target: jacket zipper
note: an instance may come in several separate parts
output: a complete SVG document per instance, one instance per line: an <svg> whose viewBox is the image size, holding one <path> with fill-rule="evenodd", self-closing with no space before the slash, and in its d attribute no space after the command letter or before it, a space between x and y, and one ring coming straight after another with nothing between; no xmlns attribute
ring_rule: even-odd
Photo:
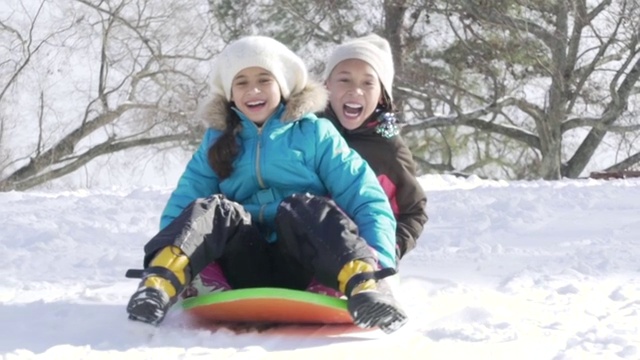
<svg viewBox="0 0 640 360"><path fill-rule="evenodd" d="M261 151L262 129L267 124L263 124L263 127L259 127L257 130L258 132L258 139L256 153L256 169L255 167L257 180L261 189L265 189L265 186L264 181L261 175L261 169L260 165L261 155Z"/></svg>
<svg viewBox="0 0 640 360"><path fill-rule="evenodd" d="M254 124L257 128L258 135L258 139L256 153L256 168L255 168L257 180L261 189L265 189L266 187L263 179L261 175L261 166L260 168L261 152L262 132L264 127L266 126L266 122L260 127ZM260 223L264 221L264 211L267 205L262 205L259 211L259 215L258 219Z"/></svg>

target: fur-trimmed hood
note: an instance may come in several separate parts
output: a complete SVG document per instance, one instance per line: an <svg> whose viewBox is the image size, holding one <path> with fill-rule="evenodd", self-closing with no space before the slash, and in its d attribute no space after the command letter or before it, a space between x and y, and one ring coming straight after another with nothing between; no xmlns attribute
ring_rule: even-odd
<svg viewBox="0 0 640 360"><path fill-rule="evenodd" d="M314 113L323 110L326 106L328 99L328 94L323 85L313 81L309 81L305 87L299 92L291 95L285 105L286 108L281 120L284 122L289 122L297 120L307 113ZM216 94L203 105L199 112L199 118L204 122L206 126L216 130L222 131L226 129L227 125L226 121L228 108L228 102L224 95Z"/></svg>

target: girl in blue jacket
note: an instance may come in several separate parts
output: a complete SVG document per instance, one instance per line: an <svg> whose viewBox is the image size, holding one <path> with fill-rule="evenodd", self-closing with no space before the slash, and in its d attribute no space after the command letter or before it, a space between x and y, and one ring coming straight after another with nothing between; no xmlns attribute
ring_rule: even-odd
<svg viewBox="0 0 640 360"><path fill-rule="evenodd" d="M162 215L160 232L145 245L144 271L129 271L128 276L143 278L126 309L131 319L154 324L160 323L170 307L193 278L213 262L219 265L231 288L272 287L305 289L312 280L345 294L354 323L362 327L379 327L386 332L393 332L408 320L382 278L395 273L395 220L389 203L373 172L356 152L352 151L330 122L312 114L325 106L327 98L322 86L310 82L302 60L282 44L271 38L253 36L243 38L227 46L214 62L212 98L205 107L204 118L208 125L203 141L187 166Z"/></svg>

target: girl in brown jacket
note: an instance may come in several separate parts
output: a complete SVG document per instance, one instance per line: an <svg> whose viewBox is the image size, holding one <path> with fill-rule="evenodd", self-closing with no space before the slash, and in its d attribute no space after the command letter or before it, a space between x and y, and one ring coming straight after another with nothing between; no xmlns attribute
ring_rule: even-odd
<svg viewBox="0 0 640 360"><path fill-rule="evenodd" d="M414 248L427 220L425 209L427 200L422 188L416 179L415 165L410 151L400 136L394 115L395 107L393 103L392 90L394 67L389 43L384 39L374 34L359 38L338 46L329 57L324 74L325 83L329 93L329 103L323 115L331 120L341 133L351 148L357 151L369 164L376 174L389 199L397 221L396 238L396 252L398 259Z"/></svg>

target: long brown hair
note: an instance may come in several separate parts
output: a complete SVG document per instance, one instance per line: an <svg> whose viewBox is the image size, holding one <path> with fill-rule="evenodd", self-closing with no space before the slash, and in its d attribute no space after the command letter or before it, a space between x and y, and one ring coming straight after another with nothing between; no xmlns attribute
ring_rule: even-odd
<svg viewBox="0 0 640 360"><path fill-rule="evenodd" d="M209 149L208 154L208 162L221 180L228 178L233 173L233 162L239 153L240 149L235 136L242 130L240 117L232 110L233 102L227 103L227 113L225 121L227 126L220 137L217 140Z"/></svg>

